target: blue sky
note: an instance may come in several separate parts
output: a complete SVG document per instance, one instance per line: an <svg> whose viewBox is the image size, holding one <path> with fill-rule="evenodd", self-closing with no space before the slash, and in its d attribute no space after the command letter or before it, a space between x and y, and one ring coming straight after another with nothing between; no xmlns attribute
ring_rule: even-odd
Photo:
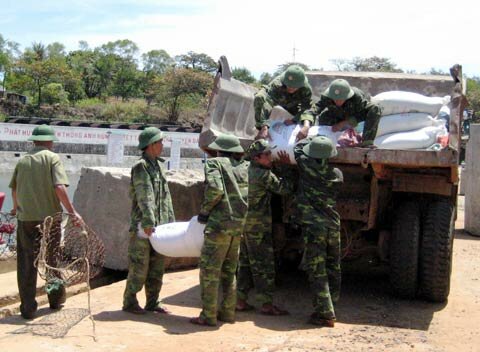
<svg viewBox="0 0 480 352"><path fill-rule="evenodd" d="M478 19L479 5L469 0L448 1L444 0L406 0L393 2L376 0L297 1L271 0L175 0L116 0L75 0L71 1L33 0L14 1L0 0L2 11L0 19L0 33L7 39L20 43L22 49L37 41L46 44L57 41L65 45L68 51L77 49L79 40L86 40L92 48L119 39L130 39L138 45L141 52L162 48L172 56L192 51L206 53L215 59L225 54L233 67L246 67L258 77L261 72L274 72L278 65L292 60L293 46L297 48L296 59L314 68L335 69L331 59L377 56L389 58L402 69L424 72L433 67L446 71L453 63L462 63L465 74L480 76L480 51L476 38L480 24ZM454 33L455 26L463 32Z"/></svg>

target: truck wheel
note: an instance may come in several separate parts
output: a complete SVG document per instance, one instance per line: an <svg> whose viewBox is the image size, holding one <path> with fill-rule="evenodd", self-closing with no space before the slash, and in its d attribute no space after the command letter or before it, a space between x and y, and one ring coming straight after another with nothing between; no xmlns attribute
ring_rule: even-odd
<svg viewBox="0 0 480 352"><path fill-rule="evenodd" d="M417 292L418 278L418 268L420 229L420 210L418 202L410 201L404 201L395 208L393 224L392 235L390 242L390 281L395 294L403 298L407 298L411 299L415 297Z"/></svg>
<svg viewBox="0 0 480 352"><path fill-rule="evenodd" d="M452 203L449 199L442 199L438 200L434 200L426 204L422 225L423 225L420 255L420 295L430 301L437 302L443 302L447 299L450 289L450 278L452 266L453 239L454 221L454 207Z"/></svg>

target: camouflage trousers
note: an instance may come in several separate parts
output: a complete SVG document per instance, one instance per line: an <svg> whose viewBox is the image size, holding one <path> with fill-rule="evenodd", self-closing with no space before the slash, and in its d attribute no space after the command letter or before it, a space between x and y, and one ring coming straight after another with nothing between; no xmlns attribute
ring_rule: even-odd
<svg viewBox="0 0 480 352"><path fill-rule="evenodd" d="M164 256L154 251L148 239L142 239L137 236L135 232L130 232L130 239L128 251L129 265L129 269L123 301L123 308L127 309L138 305L138 301L136 295L142 288L145 284L146 303L145 310L152 310L161 304L158 299L162 284L164 269Z"/></svg>
<svg viewBox="0 0 480 352"><path fill-rule="evenodd" d="M217 323L217 316L226 321L232 321L235 317L236 295L236 285L235 274L237 269L239 253L240 236L235 236L222 232L206 232L200 258L200 283L202 306L200 317L212 325ZM223 299L217 312L218 290L221 281L223 295Z"/></svg>
<svg viewBox="0 0 480 352"><path fill-rule="evenodd" d="M341 249L340 242L340 233L339 228L333 229L320 224L303 224L305 243L305 268L307 272L311 288L314 294L313 302L314 310L318 314L325 319L335 319L335 314L333 304L337 302L339 298L341 282L340 253Z"/></svg>
<svg viewBox="0 0 480 352"><path fill-rule="evenodd" d="M245 233L241 241L240 248L239 271L238 269L237 297L243 300L247 300L249 290L255 287L256 293L256 300L261 304L271 304L273 301L273 294L275 283L275 269L274 254L272 236L270 232L262 232L258 233Z"/></svg>
<svg viewBox="0 0 480 352"><path fill-rule="evenodd" d="M358 120L361 121L365 121L364 127L363 130L362 140L365 142L370 141L368 142L373 142L376 136L378 128L378 126L380 118L380 114L378 114L374 112L369 112L365 118L364 120L360 119Z"/></svg>

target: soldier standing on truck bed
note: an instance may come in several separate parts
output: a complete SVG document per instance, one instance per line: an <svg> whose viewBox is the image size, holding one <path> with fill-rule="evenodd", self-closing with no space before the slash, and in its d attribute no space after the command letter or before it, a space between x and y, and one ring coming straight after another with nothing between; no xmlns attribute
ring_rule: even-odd
<svg viewBox="0 0 480 352"><path fill-rule="evenodd" d="M331 140L323 136L312 137L301 141L295 146L294 153L300 171L298 206L301 216L301 221L305 244L304 264L314 296L313 302L314 312L311 316L309 322L319 326L333 327L336 318L333 305L339 298L341 281L340 256L340 216L335 209L336 195L340 184L343 180L343 175L341 171L328 165L328 158L333 157L338 153Z"/></svg>
<svg viewBox="0 0 480 352"><path fill-rule="evenodd" d="M277 105L282 107L295 117L291 120L286 120L285 124L301 123L304 127L298 132L297 141L308 136L308 132L311 122L308 118L302 119L302 113L312 107L312 89L305 74L303 69L297 65L290 65L287 70L273 80L269 84L262 87L255 95L254 100L254 104L256 127L259 131L257 137L266 139L270 136L268 132L269 126L268 122L272 109Z"/></svg>
<svg viewBox="0 0 480 352"><path fill-rule="evenodd" d="M240 254L237 289L237 311L247 311L255 308L247 303L249 290L254 287L256 291L256 299L261 305L260 313L267 315L284 315L289 313L273 304L273 294L275 283L275 266L272 233L272 223L271 194L287 195L293 192L293 184L291 178L287 177L280 179L271 171L272 165L272 155L271 150L276 146L271 146L266 139L261 139L252 143L247 152L251 161L248 170L249 187L248 192L248 211L243 235L240 246Z"/></svg>
<svg viewBox="0 0 480 352"><path fill-rule="evenodd" d="M191 323L199 325L216 326L218 320L233 323L235 319L236 291L235 274L237 269L240 240L243 231L247 211L248 173L248 163L235 158L235 154L244 152L237 137L231 135L221 134L207 148L218 152L218 156L207 160L205 166L205 179L206 185L204 198L198 217L198 222L206 224L204 232L204 242L201 252L199 267L200 267L200 283L202 306L202 310L199 316L190 319ZM218 289L220 282L223 290L223 299L217 312Z"/></svg>
<svg viewBox="0 0 480 352"><path fill-rule="evenodd" d="M341 131L349 126L354 128L360 121L365 121L361 146L372 146L377 132L379 120L381 116L381 108L376 104L372 103L364 92L355 87L351 87L349 83L343 79L337 79L332 81L328 88L322 93L320 98L313 108L307 111L301 116L301 120L309 120L313 124L316 117L316 124L332 126L333 132Z"/></svg>

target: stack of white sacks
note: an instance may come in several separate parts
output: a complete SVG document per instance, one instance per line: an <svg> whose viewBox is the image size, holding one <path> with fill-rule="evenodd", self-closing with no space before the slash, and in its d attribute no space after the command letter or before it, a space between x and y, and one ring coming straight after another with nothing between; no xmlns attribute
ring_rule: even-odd
<svg viewBox="0 0 480 352"><path fill-rule="evenodd" d="M420 94L402 91L391 91L378 94L372 98L372 102L374 102L381 106L383 110L374 144L380 149L438 149L439 145L437 142L439 137L447 135L446 123L450 113L448 105L450 101L450 96L440 97L427 97Z"/></svg>

